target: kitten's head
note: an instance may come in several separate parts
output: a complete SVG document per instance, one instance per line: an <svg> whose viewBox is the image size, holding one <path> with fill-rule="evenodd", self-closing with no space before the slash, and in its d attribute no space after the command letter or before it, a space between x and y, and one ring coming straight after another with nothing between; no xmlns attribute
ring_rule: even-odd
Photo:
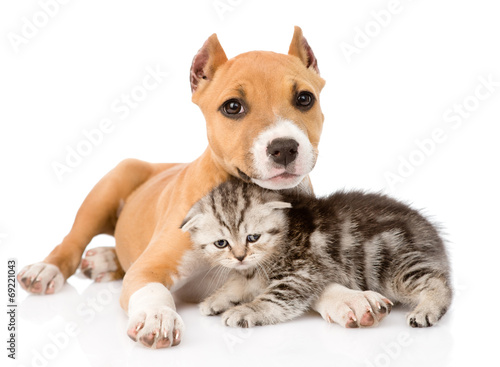
<svg viewBox="0 0 500 367"><path fill-rule="evenodd" d="M280 242L284 240L288 227L287 217L285 211L291 204L283 201L279 193L237 180L230 180L217 187L193 206L180 227L185 232L189 232L194 246L194 250L200 253L213 265L220 265L237 270L245 270L264 264L275 251Z"/></svg>

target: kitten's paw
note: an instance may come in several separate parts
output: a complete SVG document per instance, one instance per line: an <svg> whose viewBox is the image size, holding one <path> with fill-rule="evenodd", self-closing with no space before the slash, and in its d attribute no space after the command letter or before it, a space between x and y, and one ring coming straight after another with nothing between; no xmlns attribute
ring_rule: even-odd
<svg viewBox="0 0 500 367"><path fill-rule="evenodd" d="M230 300L224 297L218 296L220 297L210 297L205 300L200 304L199 308L202 315L207 316L213 316L221 314L227 310L240 304L239 302L230 301Z"/></svg>
<svg viewBox="0 0 500 367"><path fill-rule="evenodd" d="M348 289L342 291L335 294L327 294L322 296L318 302L316 309L321 314L324 319L330 323L337 323L347 328L370 327L378 325L391 311L393 304L391 301L380 294L372 291L356 291Z"/></svg>
<svg viewBox="0 0 500 367"><path fill-rule="evenodd" d="M445 313L441 310L437 310L430 307L422 307L416 306L418 307L407 315L407 321L408 325L414 328L430 327L436 324L441 317Z"/></svg>
<svg viewBox="0 0 500 367"><path fill-rule="evenodd" d="M427 289L421 292L419 296L419 304L407 316L407 322L409 326L416 328L429 327L435 325L447 311L450 305L452 297L452 291L446 283L440 279L429 280L430 285Z"/></svg>
<svg viewBox="0 0 500 367"><path fill-rule="evenodd" d="M42 262L40 262L24 267L18 275L17 279L22 288L31 293L36 294L52 294L60 290L64 283L65 279L58 267L54 265Z"/></svg>
<svg viewBox="0 0 500 367"><path fill-rule="evenodd" d="M139 341L145 346L153 349L166 348L180 344L182 334L184 329L184 325L182 320L178 314L171 308L167 306L157 307L153 307L131 315L129 321L127 329L127 335L135 342Z"/></svg>
<svg viewBox="0 0 500 367"><path fill-rule="evenodd" d="M222 321L224 325L232 327L236 327L247 328L256 326L260 326L266 324L264 316L253 310L249 307L245 305L241 305L228 309L222 316Z"/></svg>

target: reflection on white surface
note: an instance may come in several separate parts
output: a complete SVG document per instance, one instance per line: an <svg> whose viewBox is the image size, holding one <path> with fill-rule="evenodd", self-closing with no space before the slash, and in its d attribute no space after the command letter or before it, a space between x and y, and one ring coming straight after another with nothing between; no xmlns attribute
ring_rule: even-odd
<svg viewBox="0 0 500 367"><path fill-rule="evenodd" d="M172 349L150 350L126 337L126 316L118 303L121 281L99 284L73 277L59 294L43 297L23 294L19 297L20 309L20 341L18 366L61 366L69 364L73 366L142 366L146 363L156 363L171 366L229 366L233 365L244 366L301 366L305 364L324 365L380 367L385 366L448 366L454 346L454 338L451 327L454 316L454 310L447 314L436 327L425 329L413 329L405 325L405 310L398 307L375 329L345 329L333 324L328 324L317 314L312 312L300 318L283 324L249 329L235 329L222 326L219 317L206 317L199 314L197 305L179 303L178 310L186 325L186 333L180 345Z"/></svg>

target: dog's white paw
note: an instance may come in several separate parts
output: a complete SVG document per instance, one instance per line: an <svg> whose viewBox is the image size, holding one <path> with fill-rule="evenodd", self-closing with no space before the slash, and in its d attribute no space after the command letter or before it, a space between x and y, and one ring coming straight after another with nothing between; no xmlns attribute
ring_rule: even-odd
<svg viewBox="0 0 500 367"><path fill-rule="evenodd" d="M18 275L17 279L22 288L31 293L36 294L52 294L60 290L64 283L65 279L58 267L54 265L42 262L40 262L24 267Z"/></svg>
<svg viewBox="0 0 500 367"><path fill-rule="evenodd" d="M175 304L170 292L165 286L160 283L149 283L137 291L130 297L128 310L129 318L129 322L127 328L127 334L132 340L140 342L147 347L155 349L160 348L166 348L179 345L184 329L183 321L175 311Z"/></svg>
<svg viewBox="0 0 500 367"><path fill-rule="evenodd" d="M377 292L369 291L360 291L352 290L342 287L343 289L338 288L334 291L329 289L321 296L316 305L315 308L321 315L324 319L330 323L337 323L347 328L368 327L372 327L377 325L390 313L393 303L388 299Z"/></svg>
<svg viewBox="0 0 500 367"><path fill-rule="evenodd" d="M168 306L163 306L158 308L152 307L130 315L127 331L128 336L135 341L139 341L145 346L153 349L162 348L166 348L177 345L180 343L184 327L183 321L177 313Z"/></svg>
<svg viewBox="0 0 500 367"><path fill-rule="evenodd" d="M122 278L124 273L119 263L114 247L98 247L87 251L80 265L82 273L87 277L96 281L97 282L113 281Z"/></svg>

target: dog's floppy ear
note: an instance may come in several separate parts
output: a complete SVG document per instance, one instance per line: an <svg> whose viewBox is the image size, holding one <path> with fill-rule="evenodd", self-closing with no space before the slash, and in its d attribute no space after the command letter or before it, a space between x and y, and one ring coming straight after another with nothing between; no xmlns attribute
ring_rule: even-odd
<svg viewBox="0 0 500 367"><path fill-rule="evenodd" d="M218 67L227 61L227 57L217 38L215 33L209 37L202 47L195 56L192 63L190 73L191 90L194 94L202 80L211 80L213 77Z"/></svg>
<svg viewBox="0 0 500 367"><path fill-rule="evenodd" d="M290 45L288 54L294 56L298 57L304 64L307 68L311 68L319 74L319 70L317 60L311 48L303 35L301 28L295 25L294 31L293 38Z"/></svg>

